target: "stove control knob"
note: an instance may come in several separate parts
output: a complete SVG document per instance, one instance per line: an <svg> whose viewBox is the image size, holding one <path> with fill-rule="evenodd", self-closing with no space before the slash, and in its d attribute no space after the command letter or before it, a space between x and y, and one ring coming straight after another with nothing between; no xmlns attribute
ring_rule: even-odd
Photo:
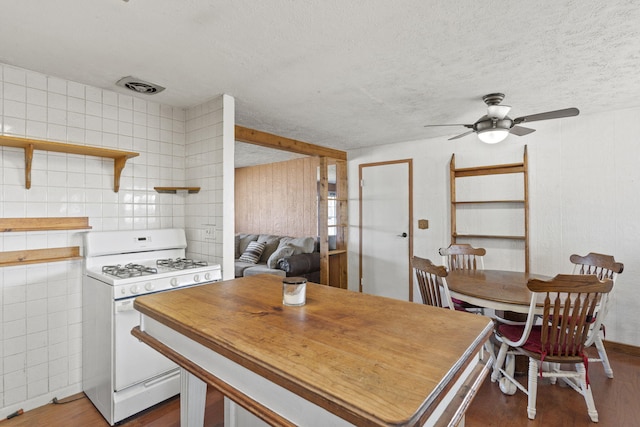
<svg viewBox="0 0 640 427"><path fill-rule="evenodd" d="M200 280L200 276L199 275L195 275L194 277L194 281L197 282L201 281Z"/></svg>
<svg viewBox="0 0 640 427"><path fill-rule="evenodd" d="M126 294L126 290L125 288L121 288L121 294L125 295Z"/></svg>
<svg viewBox="0 0 640 427"><path fill-rule="evenodd" d="M210 279L211 281L211 274L209 273L205 273L205 280L209 281Z"/></svg>
<svg viewBox="0 0 640 427"><path fill-rule="evenodd" d="M154 286L153 283L149 282L145 284L145 288L147 291L151 291L154 290Z"/></svg>
<svg viewBox="0 0 640 427"><path fill-rule="evenodd" d="M172 287L174 287L178 286L178 279L174 277L175 278L171 278L170 283Z"/></svg>
<svg viewBox="0 0 640 427"><path fill-rule="evenodd" d="M130 288L130 292L133 294L135 294L139 293L139 289L138 285L132 285Z"/></svg>

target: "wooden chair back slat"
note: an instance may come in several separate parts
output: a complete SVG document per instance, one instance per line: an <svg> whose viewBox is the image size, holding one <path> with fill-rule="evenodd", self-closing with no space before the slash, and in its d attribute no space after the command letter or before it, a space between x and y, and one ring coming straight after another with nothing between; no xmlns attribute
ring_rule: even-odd
<svg viewBox="0 0 640 427"><path fill-rule="evenodd" d="M414 269L423 304L445 308L452 307L446 286L447 269L443 266L436 266L428 259L421 258L413 256L412 261L412 268Z"/></svg>
<svg viewBox="0 0 640 427"><path fill-rule="evenodd" d="M615 281L617 275L623 272L624 267L623 263L616 262L613 256L595 253L589 253L588 255L582 256L576 254L570 255L570 260L574 265L574 274L594 274L601 280L607 278Z"/></svg>
<svg viewBox="0 0 640 427"><path fill-rule="evenodd" d="M485 248L474 248L468 244L451 244L448 248L439 248L439 254L443 257L443 261L448 267L450 271L455 270L469 270L484 269L484 265L483 258L486 253Z"/></svg>

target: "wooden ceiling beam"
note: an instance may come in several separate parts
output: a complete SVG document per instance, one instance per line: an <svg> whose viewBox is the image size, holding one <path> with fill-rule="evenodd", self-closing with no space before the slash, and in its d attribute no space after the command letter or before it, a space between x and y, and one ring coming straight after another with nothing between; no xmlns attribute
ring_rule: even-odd
<svg viewBox="0 0 640 427"><path fill-rule="evenodd" d="M321 146L260 131L237 125L235 127L235 140L253 144L269 148L277 149L304 155L326 157L342 160L347 160L347 153L343 151Z"/></svg>

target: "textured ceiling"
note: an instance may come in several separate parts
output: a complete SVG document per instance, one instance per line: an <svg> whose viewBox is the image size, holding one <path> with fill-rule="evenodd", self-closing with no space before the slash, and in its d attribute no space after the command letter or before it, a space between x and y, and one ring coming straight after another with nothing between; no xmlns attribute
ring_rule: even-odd
<svg viewBox="0 0 640 427"><path fill-rule="evenodd" d="M513 106L511 117L576 106L585 114L640 105L640 7L635 1L569 0L565 1L381 0L355 1L232 0L224 1L186 0L61 0L51 1L3 0L0 16L0 62L120 92L114 82L128 74L163 86L168 89L148 100L189 108L224 92L236 98L236 123L303 141L343 149L462 133L462 128L423 128L424 124L471 123L486 112L481 96L495 91L507 94L504 104Z"/></svg>

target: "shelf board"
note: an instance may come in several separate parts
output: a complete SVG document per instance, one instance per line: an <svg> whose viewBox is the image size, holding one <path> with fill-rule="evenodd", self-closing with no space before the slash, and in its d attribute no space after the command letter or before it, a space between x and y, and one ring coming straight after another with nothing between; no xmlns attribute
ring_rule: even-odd
<svg viewBox="0 0 640 427"><path fill-rule="evenodd" d="M91 229L88 222L88 217L38 217L36 218L0 218L0 232L38 231L55 230L68 230Z"/></svg>
<svg viewBox="0 0 640 427"><path fill-rule="evenodd" d="M347 252L346 249L336 249L334 250L327 251L329 256L343 254Z"/></svg>
<svg viewBox="0 0 640 427"><path fill-rule="evenodd" d="M38 263L43 263L64 261L81 259L78 245L73 247L68 247L41 249L14 251L0 252L0 267L22 265Z"/></svg>
<svg viewBox="0 0 640 427"><path fill-rule="evenodd" d="M472 238L493 239L497 239L520 240L524 240L527 238L524 236L502 235L497 235L475 234L465 234L455 233L452 237L459 238Z"/></svg>
<svg viewBox="0 0 640 427"><path fill-rule="evenodd" d="M31 189L31 174L33 155L34 150L46 151L109 158L114 159L114 193L119 191L121 173L127 160L140 155L137 153L98 147L72 144L31 139L4 135L0 135L0 146L4 146L18 148L23 148L25 156L25 188Z"/></svg>
<svg viewBox="0 0 640 427"><path fill-rule="evenodd" d="M452 201L452 204L523 204L526 202L523 200L485 200L483 201L480 200L476 201Z"/></svg>
<svg viewBox="0 0 640 427"><path fill-rule="evenodd" d="M457 168L453 170L456 178L462 177L479 176L498 174L523 173L525 170L525 166L524 161L520 163L506 164L463 168Z"/></svg>
<svg viewBox="0 0 640 427"><path fill-rule="evenodd" d="M177 192L182 191L186 191L190 194L198 193L200 191L200 187L154 187L154 188L158 193L171 194L177 194Z"/></svg>

